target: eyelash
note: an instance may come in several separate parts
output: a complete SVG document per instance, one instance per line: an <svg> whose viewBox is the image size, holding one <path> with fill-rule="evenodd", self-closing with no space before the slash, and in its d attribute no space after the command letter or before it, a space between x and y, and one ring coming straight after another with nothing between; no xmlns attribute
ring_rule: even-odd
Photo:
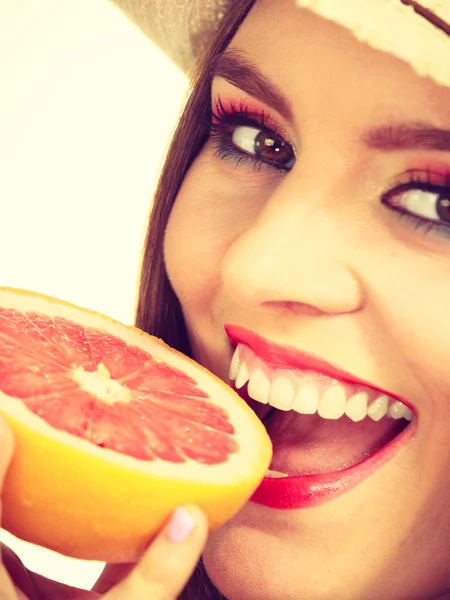
<svg viewBox="0 0 450 600"><path fill-rule="evenodd" d="M249 164L257 172L264 170L287 173L291 168L285 168L280 164L264 160L258 156L247 153L235 146L227 136L227 129L242 126L251 127L265 131L267 135L283 142L292 149L290 144L279 134L274 131L268 124L270 117L264 110L250 110L244 102L237 103L229 102L229 108L225 108L220 98L216 102L212 114L212 119L208 125L212 142L214 146L214 156L232 162L238 168Z"/></svg>
<svg viewBox="0 0 450 600"><path fill-rule="evenodd" d="M256 172L263 170L273 173L288 173L292 167L286 168L279 164L267 161L241 150L229 139L227 130L234 127L245 126L263 130L267 135L283 142L290 148L295 158L293 148L285 138L268 125L271 117L263 110L249 110L248 105L243 102L237 103L231 101L226 109L220 98L218 98L212 111L211 121L205 124L209 129L209 135L214 147L214 156L232 163L238 168L248 165ZM418 190L450 198L450 167L442 185L431 182L435 177L431 170L421 171L411 171L407 173L408 181L395 181L381 197L381 203L395 214L397 218L425 236L433 234L450 239L450 223L442 223L415 215L408 211L392 204L389 200L400 193L414 190Z"/></svg>
<svg viewBox="0 0 450 600"><path fill-rule="evenodd" d="M408 211L392 204L389 200L398 195L410 191L423 191L450 199L450 168L445 176L442 184L437 184L432 181L436 179L435 175L431 170L419 171L411 171L406 174L409 180L405 182L400 180L395 181L386 192L381 195L381 203L394 213L398 219L405 223L417 231L421 231L424 236L432 234L450 239L450 222L444 223L418 216Z"/></svg>

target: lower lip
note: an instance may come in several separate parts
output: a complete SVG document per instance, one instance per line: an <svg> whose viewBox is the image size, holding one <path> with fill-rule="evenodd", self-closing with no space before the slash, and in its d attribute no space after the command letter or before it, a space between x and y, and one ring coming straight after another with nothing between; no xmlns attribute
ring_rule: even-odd
<svg viewBox="0 0 450 600"><path fill-rule="evenodd" d="M297 476L280 478L271 478L265 477L251 498L253 502L270 508L281 509L294 509L307 508L320 505L336 497L354 487L361 481L373 473L397 454L399 450L408 444L415 434L417 420L415 416L408 426L393 440L373 455L353 466L337 472L314 475Z"/></svg>

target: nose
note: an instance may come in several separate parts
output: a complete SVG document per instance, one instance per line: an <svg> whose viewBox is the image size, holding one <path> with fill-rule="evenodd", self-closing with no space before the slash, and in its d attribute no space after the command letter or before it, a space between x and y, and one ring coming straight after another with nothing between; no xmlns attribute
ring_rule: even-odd
<svg viewBox="0 0 450 600"><path fill-rule="evenodd" d="M343 223L334 198L333 205L319 197L317 192L310 192L307 199L297 188L294 193L287 177L284 182L265 205L256 218L229 247L222 263L222 281L228 295L241 306L254 309L267 307L300 311L304 314L326 315L352 313L360 310L363 304L363 289L352 263L352 258L358 251Z"/></svg>

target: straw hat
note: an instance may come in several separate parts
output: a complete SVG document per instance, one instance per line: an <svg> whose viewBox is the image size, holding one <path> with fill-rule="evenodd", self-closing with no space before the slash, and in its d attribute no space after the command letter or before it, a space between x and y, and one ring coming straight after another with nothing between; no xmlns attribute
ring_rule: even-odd
<svg viewBox="0 0 450 600"><path fill-rule="evenodd" d="M388 52L411 65L420 75L432 78L439 84L450 87L450 0L291 0L299 6L306 8L349 29L358 39L382 51ZM188 71L194 62L195 56L202 51L202 43L217 26L228 5L230 0L112 0L184 70Z"/></svg>

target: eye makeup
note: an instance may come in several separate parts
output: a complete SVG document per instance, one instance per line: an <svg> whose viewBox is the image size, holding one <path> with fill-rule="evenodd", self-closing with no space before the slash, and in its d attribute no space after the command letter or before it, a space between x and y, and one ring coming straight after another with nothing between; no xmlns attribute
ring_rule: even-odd
<svg viewBox="0 0 450 600"><path fill-rule="evenodd" d="M295 154L292 146L268 113L264 109L250 107L247 102L229 100L223 101L219 96L214 104L210 126L210 137L213 142L215 150L215 156L235 164L236 167L251 166L257 171L264 169L286 172L290 170L295 162Z"/></svg>
<svg viewBox="0 0 450 600"><path fill-rule="evenodd" d="M425 235L431 235L442 238L450 239L450 167L441 166L440 173L428 168L424 170L409 170L391 183L390 189L381 196L381 203L389 209L404 223Z"/></svg>

